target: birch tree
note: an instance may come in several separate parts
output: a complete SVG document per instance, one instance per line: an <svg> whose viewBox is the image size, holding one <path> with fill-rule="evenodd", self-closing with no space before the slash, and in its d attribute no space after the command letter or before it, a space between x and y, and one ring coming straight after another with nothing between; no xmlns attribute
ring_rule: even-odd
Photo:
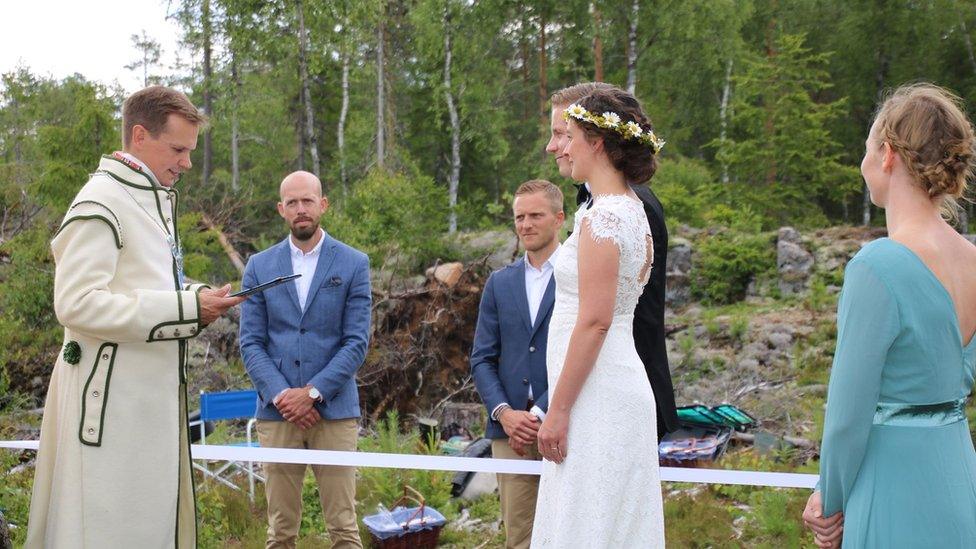
<svg viewBox="0 0 976 549"><path fill-rule="evenodd" d="M298 27L298 51L302 104L304 112L304 130L306 143L311 156L312 166L312 173L318 176L321 172L321 165L315 128L314 115L309 81L308 60L308 36L305 23L304 3L300 0L296 0L296 16Z"/></svg>
<svg viewBox="0 0 976 549"><path fill-rule="evenodd" d="M453 32L451 10L451 0L445 0L443 12L444 46L444 72L443 83L451 129L451 161L448 187L450 212L448 233L454 233L457 229L457 215L458 193L461 166L460 149L460 138L461 130L457 107L455 102L451 76L452 52L452 38Z"/></svg>

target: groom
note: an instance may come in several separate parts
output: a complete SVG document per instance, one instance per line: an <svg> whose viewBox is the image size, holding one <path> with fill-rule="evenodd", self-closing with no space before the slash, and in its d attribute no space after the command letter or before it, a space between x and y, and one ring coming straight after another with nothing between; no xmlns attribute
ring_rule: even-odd
<svg viewBox="0 0 976 549"><path fill-rule="evenodd" d="M636 351L644 364L654 395L657 408L657 425L658 439L678 427L673 388L667 356L664 325L667 244L668 236L662 205L647 185L630 185L633 190L641 200L649 223L653 241L654 259L650 276L636 307L634 321L634 336ZM558 91L551 96L551 138L545 150L554 156L560 175L567 178L571 177L572 166L562 154L567 144L567 123L564 118L565 109L595 91L611 89L616 86L599 82L577 84ZM578 185L577 205L588 208L592 201L587 185Z"/></svg>
<svg viewBox="0 0 976 549"><path fill-rule="evenodd" d="M549 181L533 180L524 183L517 189L513 204L516 232L526 252L525 257L493 273L486 283L482 296L470 363L476 387L490 414L485 436L492 439L493 458L541 460L535 439L548 405L546 357L549 322L554 302L555 286L553 266L559 246L558 236L564 220L562 191ZM498 474L502 518L506 528L506 548L529 548L534 519L539 479L537 475Z"/></svg>

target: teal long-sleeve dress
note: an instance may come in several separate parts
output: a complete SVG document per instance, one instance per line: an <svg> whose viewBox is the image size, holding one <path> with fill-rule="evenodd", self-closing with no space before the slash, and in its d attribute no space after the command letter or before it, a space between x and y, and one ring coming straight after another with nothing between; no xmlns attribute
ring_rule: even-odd
<svg viewBox="0 0 976 549"><path fill-rule="evenodd" d="M951 297L939 280L913 251L892 239L883 238L866 245L848 264L838 308L837 344L829 386L820 465L820 484L824 516L845 512L843 548L949 548L976 547L976 455L964 410L965 402L972 389L976 370L976 341L964 341Z"/></svg>

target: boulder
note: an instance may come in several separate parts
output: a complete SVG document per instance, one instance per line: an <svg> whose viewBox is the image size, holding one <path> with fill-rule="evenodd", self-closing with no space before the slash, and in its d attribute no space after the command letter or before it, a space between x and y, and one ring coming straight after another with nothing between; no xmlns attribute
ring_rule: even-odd
<svg viewBox="0 0 976 549"><path fill-rule="evenodd" d="M827 273L835 271L844 268L849 260L859 251L863 244L860 240L848 239L829 241L826 245L818 249L816 253L816 262L820 271Z"/></svg>
<svg viewBox="0 0 976 549"><path fill-rule="evenodd" d="M519 249L518 237L512 231L498 230L487 231L464 233L459 234L453 246L456 258L462 261L471 262L487 257L486 265L492 270L497 270L512 262L517 256Z"/></svg>
<svg viewBox="0 0 976 549"><path fill-rule="evenodd" d="M779 289L784 296L800 293L806 290L815 263L814 256L804 248L800 233L791 227L782 227L779 231L777 245L777 266L779 274Z"/></svg>
<svg viewBox="0 0 976 549"><path fill-rule="evenodd" d="M692 266L692 246L688 240L681 238L672 238L667 257L665 301L668 306L682 306L690 301L690 274Z"/></svg>

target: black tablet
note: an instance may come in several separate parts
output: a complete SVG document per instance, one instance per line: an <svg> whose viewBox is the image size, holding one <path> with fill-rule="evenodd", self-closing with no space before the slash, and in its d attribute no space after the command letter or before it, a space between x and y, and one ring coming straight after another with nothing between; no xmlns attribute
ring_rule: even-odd
<svg viewBox="0 0 976 549"><path fill-rule="evenodd" d="M228 297L232 297L249 296L255 293L263 291L286 282L294 280L302 276L301 274L294 274L292 275L284 276L276 278L270 281L251 288L243 289L240 291L229 295Z"/></svg>

